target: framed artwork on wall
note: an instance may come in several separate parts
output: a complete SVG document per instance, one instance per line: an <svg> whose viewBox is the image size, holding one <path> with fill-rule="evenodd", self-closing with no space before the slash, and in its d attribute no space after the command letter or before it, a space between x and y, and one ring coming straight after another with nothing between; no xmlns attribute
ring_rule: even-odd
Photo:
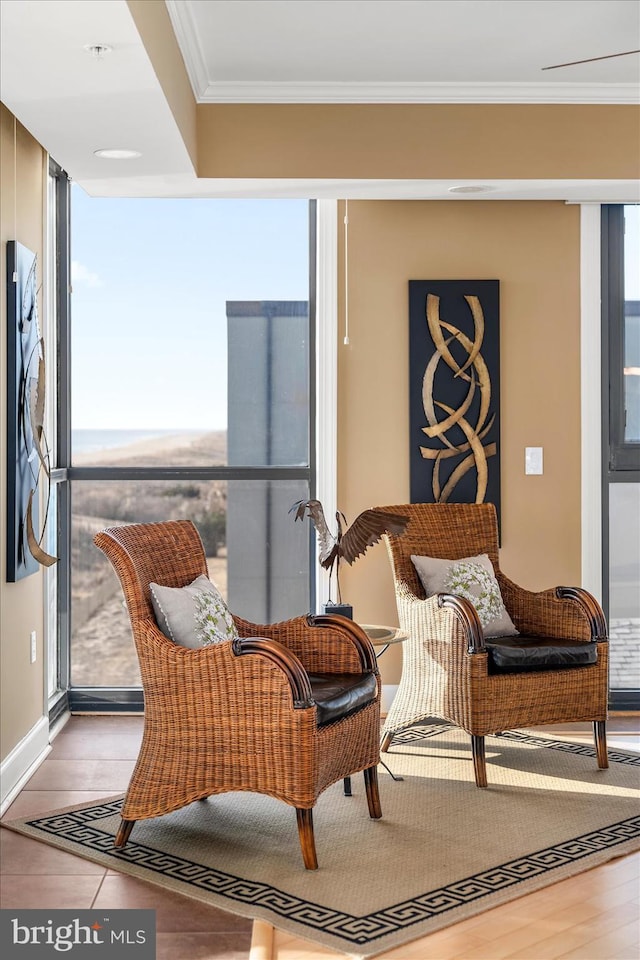
<svg viewBox="0 0 640 960"><path fill-rule="evenodd" d="M43 473L49 478L49 458L44 431L45 376L44 343L40 334L37 310L37 256L17 241L7 241L7 557L7 582L15 582L36 572L40 564L49 565L57 561L41 548L39 536L40 478Z"/></svg>
<svg viewBox="0 0 640 960"><path fill-rule="evenodd" d="M410 280L409 284L410 502L493 502L500 516L500 391L499 280Z"/></svg>

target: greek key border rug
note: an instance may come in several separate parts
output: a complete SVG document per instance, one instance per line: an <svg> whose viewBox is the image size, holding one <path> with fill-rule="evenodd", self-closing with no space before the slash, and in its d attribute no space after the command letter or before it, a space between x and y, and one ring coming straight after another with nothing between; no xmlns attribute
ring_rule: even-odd
<svg viewBox="0 0 640 960"><path fill-rule="evenodd" d="M319 870L305 872L300 855L295 814L286 804L255 794L233 793L216 796L155 820L138 821L124 850L112 849L122 797L112 798L31 818L2 822L7 827L108 867L242 916L258 919L351 956L370 957L640 848L640 755L610 749L608 770L598 770L593 747L516 730L486 739L488 789L475 787L469 737L446 724L427 724L398 735L384 760L397 780L381 765L379 774L383 819L369 819L362 776L353 777L353 797L345 797L340 783L323 793L313 811Z"/></svg>

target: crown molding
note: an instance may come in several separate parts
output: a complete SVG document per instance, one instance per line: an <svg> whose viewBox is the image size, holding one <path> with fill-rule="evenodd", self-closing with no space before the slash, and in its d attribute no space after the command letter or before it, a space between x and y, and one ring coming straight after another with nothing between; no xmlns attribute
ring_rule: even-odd
<svg viewBox="0 0 640 960"><path fill-rule="evenodd" d="M534 82L530 83L441 83L319 82L219 81L211 80L190 3L179 0L164 0L180 48L197 103L479 103L511 103L640 104L640 85L633 83L603 84Z"/></svg>
<svg viewBox="0 0 640 960"><path fill-rule="evenodd" d="M635 84L525 83L500 84L496 83L326 83L312 82L302 83L221 81L210 82L195 92L199 103L566 103L613 104L640 103L640 86Z"/></svg>
<svg viewBox="0 0 640 960"><path fill-rule="evenodd" d="M200 97L201 92L206 90L210 83L204 55L190 4L176 0L164 0L181 54L183 59L196 101L201 102Z"/></svg>

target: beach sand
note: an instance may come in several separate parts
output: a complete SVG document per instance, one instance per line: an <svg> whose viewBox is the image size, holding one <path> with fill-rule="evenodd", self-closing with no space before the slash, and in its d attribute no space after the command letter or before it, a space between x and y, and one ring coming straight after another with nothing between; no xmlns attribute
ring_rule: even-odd
<svg viewBox="0 0 640 960"><path fill-rule="evenodd" d="M72 636L72 663L71 678L73 686L139 686L141 682L139 667L128 614L121 588L118 583L116 590ZM210 578L216 585L226 600L227 570L226 551L220 556L208 559L207 564Z"/></svg>
<svg viewBox="0 0 640 960"><path fill-rule="evenodd" d="M226 481L104 481L76 482L73 489L72 548L72 618L71 677L73 686L139 686L140 676L128 615L120 585L109 563L93 543L94 534L105 527L122 523L184 518L193 519L197 526L199 518L226 511ZM74 466L178 466L182 467L219 465L226 463L226 431L194 435L178 434L145 440L122 447L78 455L73 462ZM209 575L226 598L226 550L220 546L217 556L208 558ZM206 543L206 531L202 527L201 532Z"/></svg>
<svg viewBox="0 0 640 960"><path fill-rule="evenodd" d="M173 466L206 466L226 464L227 438L226 431L210 431L197 434L178 432L160 437L146 439L120 447L74 454L72 460L73 466L148 466L155 467L164 465Z"/></svg>

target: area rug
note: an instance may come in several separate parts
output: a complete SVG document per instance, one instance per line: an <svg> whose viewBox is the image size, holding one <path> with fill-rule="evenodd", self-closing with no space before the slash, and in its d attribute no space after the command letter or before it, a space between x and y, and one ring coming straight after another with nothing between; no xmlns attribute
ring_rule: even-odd
<svg viewBox="0 0 640 960"><path fill-rule="evenodd" d="M629 752L609 750L610 768L598 770L594 748L517 730L486 739L488 789L475 787L469 738L455 727L431 723L397 736L384 760L398 781L380 766L381 821L369 819L362 776L353 777L353 797L345 797L340 783L326 790L313 810L319 870L303 870L293 809L271 798L241 792L216 796L155 820L138 821L124 850L116 852L111 844L118 826L121 796L2 825L108 867L245 917L265 920L278 928L355 957L372 956L640 848L640 756Z"/></svg>

